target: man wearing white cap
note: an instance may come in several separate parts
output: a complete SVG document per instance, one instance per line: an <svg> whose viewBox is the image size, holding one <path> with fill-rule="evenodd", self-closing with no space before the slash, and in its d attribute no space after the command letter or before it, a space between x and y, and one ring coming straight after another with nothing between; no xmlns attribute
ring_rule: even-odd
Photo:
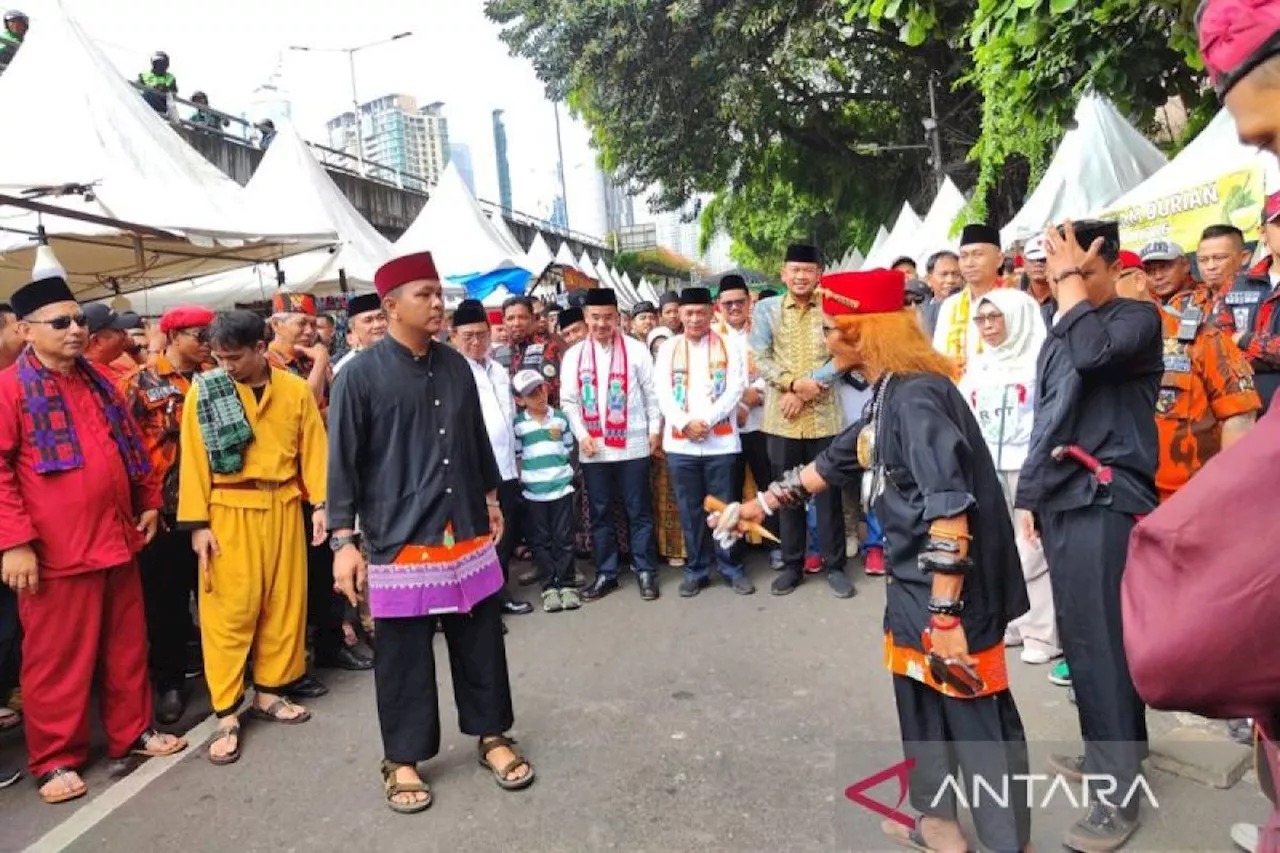
<svg viewBox="0 0 1280 853"><path fill-rule="evenodd" d="M1032 296L1040 306L1041 314L1047 326L1051 326L1057 307L1047 273L1047 258L1044 246L1044 234L1037 234L1027 240L1023 248L1024 271L1026 278L1025 292Z"/></svg>

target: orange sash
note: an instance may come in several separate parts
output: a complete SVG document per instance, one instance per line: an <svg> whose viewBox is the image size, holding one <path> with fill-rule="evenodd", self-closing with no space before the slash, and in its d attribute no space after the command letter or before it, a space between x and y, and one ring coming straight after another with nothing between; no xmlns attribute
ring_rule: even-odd
<svg viewBox="0 0 1280 853"><path fill-rule="evenodd" d="M948 686L933 680L925 653L912 647L902 647L895 644L892 631L886 631L884 647L885 665L893 674L907 677L922 683L942 694L954 698L967 699L996 694L1008 690L1008 675L1005 648L1003 642L984 650L970 653L977 661L975 668L986 688L974 696L963 696Z"/></svg>

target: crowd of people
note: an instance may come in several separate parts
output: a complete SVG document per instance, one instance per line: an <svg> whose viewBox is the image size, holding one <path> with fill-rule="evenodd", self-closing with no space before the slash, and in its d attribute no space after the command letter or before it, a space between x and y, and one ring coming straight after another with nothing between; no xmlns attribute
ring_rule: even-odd
<svg viewBox="0 0 1280 853"><path fill-rule="evenodd" d="M494 312L470 299L448 311L431 254L400 256L377 270L373 292L350 297L344 317L321 314L309 294L277 293L268 315L181 305L152 320L77 300L62 277L24 285L0 309L0 691L0 729L24 728L28 770L47 804L83 797L94 695L111 758L168 756L188 748L184 738L162 731L184 715L188 678L203 674L218 727L203 749L214 766L242 756L241 719L296 726L312 719L306 701L328 692L312 667L374 671L386 804L397 813L421 812L433 801L419 766L439 753L441 732L433 637L445 634L461 731L477 739L477 759L503 791L532 785L536 770L507 734L515 722L502 618L534 611L512 589L536 582L545 613L572 612L619 590L628 565L642 601L660 597L662 560L683 570L677 594L693 599L718 575L739 596L756 592L747 564L748 539L768 550L772 595L786 595L817 573L838 599L856 594L848 557L860 553L866 575L888 575L884 642L918 822L884 830L907 847L950 852L968 849L954 798L937 795L950 773L1006 779L1029 773L1024 727L1009 687L1007 648L1071 687L1085 752L1049 757L1052 772L1071 782L1106 776L1126 799L1095 798L1064 838L1069 849L1104 852L1124 846L1141 825L1137 786L1147 754L1146 714L1125 654L1121 594L1131 530L1196 478L1209 460L1249 435L1280 382L1280 192L1264 203L1258 263L1234 225L1206 227L1192 252L1166 238L1123 252L1118 223L1093 220L1055 225L1007 252L990 224L966 225L957 250L934 253L921 283L906 260L894 269L826 274L816 246L791 245L780 273L783 292L753 291L735 274L621 311L612 289L577 290L554 304L516 295ZM1280 11L1263 31L1225 27L1235 0L1218 0L1201 35L1210 71L1247 138L1276 147L1280 114L1272 105ZM1008 803L970 803L979 840L991 850L1029 850L1031 803L1018 788ZM1280 820L1246 842L1276 851ZM1236 725L1272 743L1270 719ZM512 582L511 563L526 554L534 570ZM595 569L589 581L576 568L575 550Z"/></svg>

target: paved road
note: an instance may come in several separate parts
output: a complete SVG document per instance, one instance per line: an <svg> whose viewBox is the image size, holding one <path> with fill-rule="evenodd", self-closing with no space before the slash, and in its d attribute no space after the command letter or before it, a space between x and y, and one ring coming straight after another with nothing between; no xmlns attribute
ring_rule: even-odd
<svg viewBox="0 0 1280 853"><path fill-rule="evenodd" d="M882 582L860 577L858 598L836 601L821 582L808 582L786 599L767 595L768 568L755 566L760 593L744 599L717 585L691 601L676 597L677 572L664 571L662 600L642 603L630 578L622 591L575 613L510 618L508 645L516 708L516 735L538 769L538 782L524 793L502 793L476 763L473 741L456 732L450 687L443 683L445 734L442 754L426 767L436 804L418 817L394 815L383 806L377 770L380 753L370 673L325 673L333 693L313 703L314 721L297 728L246 725L245 755L237 765L216 769L197 751L182 760L146 765L117 782L102 761L88 773L92 794L74 806L44 807L27 782L0 793L0 851L22 851L44 836L43 850L161 852L401 850L896 850L879 834L879 820L843 798L846 786L900 758L889 681L881 666ZM1155 771L1150 777L1161 804L1133 842L1136 850L1226 850L1229 823L1264 818L1267 808L1250 777L1230 791L1217 791ZM1038 766L1049 741L1075 741L1077 723L1064 691L1047 683L1043 670L1013 660L1014 688ZM1034 816L1034 838L1040 850L1053 850L1076 813L1062 801ZM1173 725L1169 718L1152 714L1153 735ZM442 641L435 648L442 678L448 670ZM0 747L10 757L16 745L9 738Z"/></svg>

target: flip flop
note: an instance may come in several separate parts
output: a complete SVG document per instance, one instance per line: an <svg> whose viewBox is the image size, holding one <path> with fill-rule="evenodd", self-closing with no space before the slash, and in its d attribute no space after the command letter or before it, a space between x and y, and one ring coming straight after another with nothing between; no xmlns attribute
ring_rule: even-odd
<svg viewBox="0 0 1280 853"><path fill-rule="evenodd" d="M512 749L514 758L501 768L497 768L486 759L493 750L502 747L514 748L516 740L502 736L482 740L479 744L479 764L492 773L498 786L504 790L515 791L528 787L536 778L533 766L518 752ZM508 779L507 775L522 765L528 768L527 774L514 780Z"/></svg>
<svg viewBox="0 0 1280 853"><path fill-rule="evenodd" d="M175 736L173 744L169 747L152 751L149 745L155 740L162 737L161 733L152 728L147 728L135 741L130 747L129 754L149 758L155 758L169 756L185 750L187 746L186 739Z"/></svg>
<svg viewBox="0 0 1280 853"><path fill-rule="evenodd" d="M285 698L279 698L265 709L259 708L256 704L252 704L247 712L249 717L256 720L271 722L287 725L295 725L307 722L311 717L310 712L305 710L297 716L290 718L281 716L280 712L287 707L299 707Z"/></svg>
<svg viewBox="0 0 1280 853"><path fill-rule="evenodd" d="M211 763L218 766L225 766L236 762L241 756L241 731L239 725L224 728L220 727L216 732L205 744L207 750L217 742L234 736L236 740L235 748L230 752L220 756L214 756L210 750L206 752L208 758Z"/></svg>
<svg viewBox="0 0 1280 853"><path fill-rule="evenodd" d="M7 707L0 706L0 732L16 728L22 724L23 719L21 713Z"/></svg>
<svg viewBox="0 0 1280 853"><path fill-rule="evenodd" d="M424 811L432 805L433 799L430 789L425 782L400 782L395 779L395 773L398 768L412 765L399 764L383 760L381 769L384 781L384 789L388 807L394 812L402 814L414 814ZM406 803L395 802L394 797L406 793L424 793L428 796L423 800Z"/></svg>
<svg viewBox="0 0 1280 853"><path fill-rule="evenodd" d="M882 832L897 844L920 853L936 853L935 848L929 847L923 835L919 821L909 829L896 822L886 820L881 823Z"/></svg>
<svg viewBox="0 0 1280 853"><path fill-rule="evenodd" d="M40 794L42 800L47 804L56 804L70 801L84 796L87 792L87 787L81 778L81 784L79 788L73 788L58 794ZM71 767L57 767L36 778L36 785L41 789L50 782L71 775L75 772Z"/></svg>

